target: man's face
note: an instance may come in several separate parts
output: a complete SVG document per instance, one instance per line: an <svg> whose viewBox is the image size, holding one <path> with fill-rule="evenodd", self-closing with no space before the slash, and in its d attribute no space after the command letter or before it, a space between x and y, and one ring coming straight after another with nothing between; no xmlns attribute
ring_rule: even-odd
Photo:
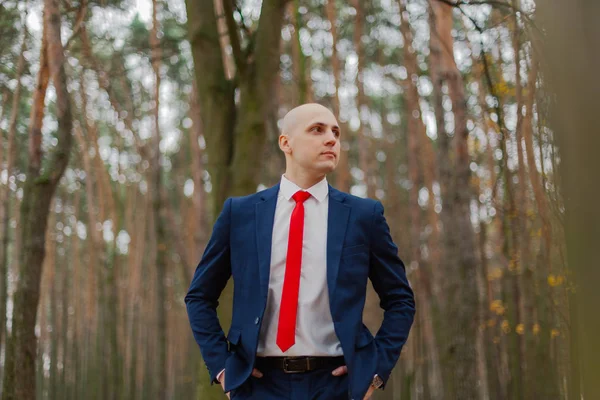
<svg viewBox="0 0 600 400"><path fill-rule="evenodd" d="M280 148L289 155L288 162L292 162L302 169L326 174L333 171L339 162L340 150L340 130L334 115L326 108L317 104L307 104L292 111L286 118L282 134L280 138Z"/></svg>

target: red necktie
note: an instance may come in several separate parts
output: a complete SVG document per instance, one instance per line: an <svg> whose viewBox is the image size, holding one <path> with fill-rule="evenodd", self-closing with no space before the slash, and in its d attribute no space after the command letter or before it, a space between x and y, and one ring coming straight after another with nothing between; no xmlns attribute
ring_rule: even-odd
<svg viewBox="0 0 600 400"><path fill-rule="evenodd" d="M310 197L310 193L303 191L298 191L291 197L295 200L296 204L291 216L287 253L286 264L279 317L276 343L283 353L295 344L295 332L301 267L302 255L302 247L304 227L304 209L303 202Z"/></svg>

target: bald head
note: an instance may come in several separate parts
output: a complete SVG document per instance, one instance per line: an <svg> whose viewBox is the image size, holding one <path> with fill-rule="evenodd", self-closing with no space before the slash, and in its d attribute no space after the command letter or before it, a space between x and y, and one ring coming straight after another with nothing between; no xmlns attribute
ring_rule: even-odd
<svg viewBox="0 0 600 400"><path fill-rule="evenodd" d="M317 103L307 103L294 108L287 113L283 119L281 133L288 136L297 130L310 123L314 118L324 114L335 121L335 117L329 109Z"/></svg>
<svg viewBox="0 0 600 400"><path fill-rule="evenodd" d="M327 108L319 104L309 103L297 107L288 112L283 119L279 139L279 147L284 152L286 159L286 176L298 177L303 176L321 177L334 170L338 163L340 151L340 138L341 132L334 114Z"/></svg>

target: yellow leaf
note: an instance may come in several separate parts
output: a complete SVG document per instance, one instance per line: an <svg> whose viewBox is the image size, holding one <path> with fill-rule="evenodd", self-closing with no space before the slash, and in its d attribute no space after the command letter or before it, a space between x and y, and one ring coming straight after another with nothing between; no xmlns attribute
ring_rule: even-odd
<svg viewBox="0 0 600 400"><path fill-rule="evenodd" d="M495 311L497 308L502 306L502 304L501 300L493 300L490 305L490 311Z"/></svg>
<svg viewBox="0 0 600 400"><path fill-rule="evenodd" d="M498 315L503 315L505 312L505 308L503 305L501 300L494 300L490 305L490 310Z"/></svg>
<svg viewBox="0 0 600 400"><path fill-rule="evenodd" d="M524 324L521 323L516 326L515 330L517 333L517 334L521 335L523 334L525 329L524 328Z"/></svg>
<svg viewBox="0 0 600 400"><path fill-rule="evenodd" d="M501 325L502 331L506 334L510 333L511 330L510 329L509 322L507 320L503 320Z"/></svg>
<svg viewBox="0 0 600 400"><path fill-rule="evenodd" d="M548 284L552 287L560 286L560 285L564 283L565 279L565 277L561 275L554 275L552 274L548 276Z"/></svg>
<svg viewBox="0 0 600 400"><path fill-rule="evenodd" d="M533 334L536 335L539 333L540 329L540 327L538 323L535 323L533 326Z"/></svg>
<svg viewBox="0 0 600 400"><path fill-rule="evenodd" d="M556 329L552 329L551 332L551 338L554 338L560 336L560 332Z"/></svg>
<svg viewBox="0 0 600 400"><path fill-rule="evenodd" d="M515 271L518 267L518 259L516 258L512 258L509 263L509 265L508 267L509 271Z"/></svg>
<svg viewBox="0 0 600 400"><path fill-rule="evenodd" d="M487 277L489 281L492 281L501 278L503 274L502 269L496 267L489 270L488 275Z"/></svg>

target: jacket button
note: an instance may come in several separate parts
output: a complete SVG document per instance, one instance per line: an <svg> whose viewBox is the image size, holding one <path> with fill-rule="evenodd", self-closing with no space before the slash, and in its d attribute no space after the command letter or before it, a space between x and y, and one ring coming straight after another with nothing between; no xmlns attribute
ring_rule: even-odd
<svg viewBox="0 0 600 400"><path fill-rule="evenodd" d="M256 317L254 322L256 326L259 322L260 318L258 317Z"/></svg>

